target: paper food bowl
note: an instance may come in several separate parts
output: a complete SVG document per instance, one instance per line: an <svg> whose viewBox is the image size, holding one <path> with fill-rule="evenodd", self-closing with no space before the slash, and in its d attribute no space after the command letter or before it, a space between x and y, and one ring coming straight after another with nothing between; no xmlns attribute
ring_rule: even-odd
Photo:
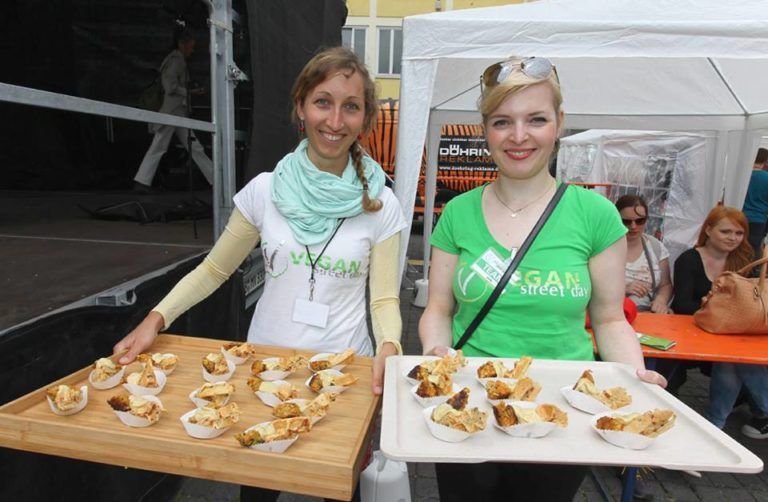
<svg viewBox="0 0 768 502"><path fill-rule="evenodd" d="M266 370L256 375L261 379L265 381L272 381L283 380L293 373L291 371L277 370ZM262 360L266 363L267 362L277 361L281 358L266 358Z"/></svg>
<svg viewBox="0 0 768 502"><path fill-rule="evenodd" d="M335 393L339 394L347 390L350 387L342 386L328 386L320 389L317 393ZM323 370L336 376L344 374L342 372L336 369ZM306 387L312 390L309 386L309 383L312 377L311 375L305 382Z"/></svg>
<svg viewBox="0 0 768 502"><path fill-rule="evenodd" d="M313 370L310 364L311 362L316 361L327 360L335 354L333 353L318 353L311 357L308 361L308 367L311 372L317 372ZM339 371L348 365L348 363L344 363L326 368L328 369L339 370Z"/></svg>
<svg viewBox="0 0 768 502"><path fill-rule="evenodd" d="M120 384L123 378L125 371L125 366L123 366L118 372L105 380L100 382L93 381L93 376L95 369L90 372L89 375L88 380L91 386L98 390L104 390L113 388Z"/></svg>
<svg viewBox="0 0 768 502"><path fill-rule="evenodd" d="M276 395L269 392L261 391L255 391L256 396L266 405L270 407L274 407L283 402ZM279 385L288 384L288 382L281 380L277 380L272 382Z"/></svg>
<svg viewBox="0 0 768 502"><path fill-rule="evenodd" d="M647 448L654 442L656 438L651 437L629 432L598 429L597 422L600 418L613 415L617 412L613 410L609 412L594 415L591 420L591 425L594 431L606 441L616 446L627 449L636 450L642 450ZM623 410L621 414L630 413L629 411Z"/></svg>
<svg viewBox="0 0 768 502"><path fill-rule="evenodd" d="M259 444L255 444L249 447L251 449L271 453L284 453L298 438L298 434L291 439L279 440ZM256 427L269 422L265 422L251 427L245 430L246 432Z"/></svg>
<svg viewBox="0 0 768 502"><path fill-rule="evenodd" d="M513 425L508 427L503 427L499 425L494 416L493 421L494 426L500 430L511 436L521 438L540 438L546 436L558 427L554 422L539 422ZM527 409L535 408L539 405L533 402L517 401L508 401L508 404Z"/></svg>
<svg viewBox="0 0 768 502"><path fill-rule="evenodd" d="M113 411L125 426L141 428L154 424L147 419L148 418L135 416L129 412L119 411L113 409ZM162 402L155 395L141 395L140 397L148 401L154 402L158 404L162 407Z"/></svg>
<svg viewBox="0 0 768 502"><path fill-rule="evenodd" d="M463 441L470 437L472 434L468 432L462 431L434 422L431 418L432 413L436 407L436 405L423 408L422 412L424 419L431 434L438 439L447 442L455 443Z"/></svg>
<svg viewBox="0 0 768 502"><path fill-rule="evenodd" d="M461 389L456 383L452 383L452 392L448 395L426 398L418 396L416 392L419 386L418 384L412 387L410 392L416 401L424 408L429 407L433 407L443 403L454 394L460 391Z"/></svg>
<svg viewBox="0 0 768 502"><path fill-rule="evenodd" d="M407 382L408 382L412 385L418 385L421 381L414 378L409 377L408 375L413 368L419 364L414 365L407 367L403 373L403 376ZM424 358L420 361L419 365L420 364L427 361L441 359L435 356L424 356Z"/></svg>
<svg viewBox="0 0 768 502"><path fill-rule="evenodd" d="M561 388L561 392L565 399L572 407L584 412L591 414L597 414L611 411L615 411L600 401L593 397L575 390L570 385L565 387Z"/></svg>
<svg viewBox="0 0 768 502"><path fill-rule="evenodd" d="M74 408L66 411L62 411L58 409L51 398L46 394L46 399L52 412L60 416L67 416L75 414L81 411L86 407L88 400L88 389L87 385L85 385L80 387L80 389L82 396L80 403Z"/></svg>
<svg viewBox="0 0 768 502"><path fill-rule="evenodd" d="M194 415L197 410L191 410L180 417L180 420L185 430L189 436L199 439L210 439L218 437L228 430L232 426L221 429L215 429L217 428L203 426L198 424L190 423L189 419Z"/></svg>
<svg viewBox="0 0 768 502"><path fill-rule="evenodd" d="M245 363L250 359L250 355L244 358L233 355L222 346L220 349L221 352L227 360L235 365L241 365Z"/></svg>
<svg viewBox="0 0 768 502"><path fill-rule="evenodd" d="M148 395L153 396L158 395L163 389L167 381L166 375L160 369L154 369L153 371L158 383L158 387L146 387L125 383L122 385L130 394L142 396Z"/></svg>
<svg viewBox="0 0 768 502"><path fill-rule="evenodd" d="M189 395L189 399L198 407L203 407L207 405L211 404L211 402L207 400L197 397L200 388L199 388L192 391ZM231 397L231 393L223 402L222 405L226 405L229 401Z"/></svg>
<svg viewBox="0 0 768 502"><path fill-rule="evenodd" d="M231 378L234 373L236 367L235 363L228 359L227 360L228 372L224 374L219 375L215 375L208 372L205 367L201 367L202 371L202 376L207 382L214 383L227 381Z"/></svg>

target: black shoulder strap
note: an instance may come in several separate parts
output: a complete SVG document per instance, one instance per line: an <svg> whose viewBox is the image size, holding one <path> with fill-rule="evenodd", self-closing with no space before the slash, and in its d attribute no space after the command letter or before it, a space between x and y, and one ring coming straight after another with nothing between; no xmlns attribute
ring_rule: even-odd
<svg viewBox="0 0 768 502"><path fill-rule="evenodd" d="M499 281L484 305L462 335L458 342L454 345L454 349L458 349L462 348L478 327L497 300L514 272L518 267L522 260L562 197L568 185L566 183L562 183L540 217L539 219L517 252L514 258Z"/></svg>
<svg viewBox="0 0 768 502"><path fill-rule="evenodd" d="M646 241L645 235L641 235L641 241L643 249L644 254L649 267L649 271L651 276L651 288L648 294L649 298L653 301L655 296L656 286L656 281L653 264L648 247Z"/></svg>

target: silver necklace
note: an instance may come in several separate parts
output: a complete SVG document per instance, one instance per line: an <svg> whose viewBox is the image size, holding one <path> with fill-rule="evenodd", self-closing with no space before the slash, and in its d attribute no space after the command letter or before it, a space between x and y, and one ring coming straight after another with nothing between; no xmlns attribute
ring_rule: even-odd
<svg viewBox="0 0 768 502"><path fill-rule="evenodd" d="M554 184L547 187L545 191L535 198L524 205L516 209L514 209L505 203L501 198L495 188L495 183L492 188L492 191L497 200L506 208L510 211L511 218L516 218L518 214L528 207L542 198L548 193Z"/></svg>

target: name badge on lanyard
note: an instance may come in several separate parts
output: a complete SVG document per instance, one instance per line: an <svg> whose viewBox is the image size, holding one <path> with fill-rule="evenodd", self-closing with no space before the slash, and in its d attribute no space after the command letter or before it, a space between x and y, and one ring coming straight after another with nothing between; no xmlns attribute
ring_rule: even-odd
<svg viewBox="0 0 768 502"><path fill-rule="evenodd" d="M315 269L317 264L343 223L345 219L341 219L340 222L318 256L313 261L309 251L309 247L305 245L307 256L311 266L311 272L309 280L309 295L308 299L298 298L295 299L292 317L293 321L321 328L325 328L328 322L330 306L322 302L314 301L315 273Z"/></svg>

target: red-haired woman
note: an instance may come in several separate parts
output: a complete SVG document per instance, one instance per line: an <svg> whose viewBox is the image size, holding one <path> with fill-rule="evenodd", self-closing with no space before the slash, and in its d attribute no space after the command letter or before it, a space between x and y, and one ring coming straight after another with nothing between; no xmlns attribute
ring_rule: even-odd
<svg viewBox="0 0 768 502"><path fill-rule="evenodd" d="M682 253L675 263L674 278L674 297L672 308L675 313L690 315L700 308L702 299L711 289L713 280L723 271L736 271L752 261L753 251L748 241L749 225L744 213L737 209L718 205L710 212L702 225L695 247ZM710 421L722 428L738 396L743 383L748 392L754 417L751 422L741 429L746 436L760 439L768 437L768 370L765 366L727 363L715 363L712 367L710 387L710 402L706 413ZM671 387L675 379L670 380Z"/></svg>

